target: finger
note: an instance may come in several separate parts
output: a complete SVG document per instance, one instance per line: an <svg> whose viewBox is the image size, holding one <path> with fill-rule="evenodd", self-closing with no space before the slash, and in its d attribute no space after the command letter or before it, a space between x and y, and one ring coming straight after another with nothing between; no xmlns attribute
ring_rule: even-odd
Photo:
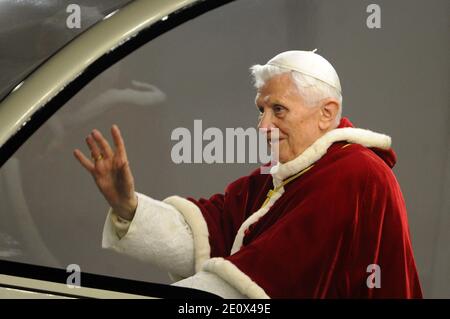
<svg viewBox="0 0 450 319"><path fill-rule="evenodd" d="M92 157L94 158L98 158L101 154L100 150L94 140L91 134L89 134L86 138L86 142L91 152Z"/></svg>
<svg viewBox="0 0 450 319"><path fill-rule="evenodd" d="M113 156L113 152L108 142L102 135L99 130L94 129L92 133L92 135L95 141L100 148L102 152L104 158L110 158Z"/></svg>
<svg viewBox="0 0 450 319"><path fill-rule="evenodd" d="M92 173L94 171L95 167L95 166L80 150L76 149L75 149L73 154L81 164L84 167L90 172Z"/></svg>
<svg viewBox="0 0 450 319"><path fill-rule="evenodd" d="M126 162L127 158L126 151L124 142L119 129L117 125L113 125L111 129L112 137L113 135L113 140L117 150L119 157L123 158Z"/></svg>

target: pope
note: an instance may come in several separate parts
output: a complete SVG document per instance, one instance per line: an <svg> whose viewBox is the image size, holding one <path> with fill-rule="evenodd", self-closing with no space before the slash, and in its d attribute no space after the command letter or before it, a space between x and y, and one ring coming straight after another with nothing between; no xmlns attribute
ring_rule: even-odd
<svg viewBox="0 0 450 319"><path fill-rule="evenodd" d="M261 174L261 167L229 184L222 193L199 199L172 196L160 201L137 192L119 128L114 125L111 130L115 146L114 150L97 129L86 138L93 160L88 159L79 149L74 151L75 157L93 177L99 189L111 207L103 229L103 247L141 259L166 269L176 281L175 285L205 290L226 298L421 298L422 294L413 254L408 225L406 208L400 187L392 170L397 160L389 136L353 126L349 119L342 117L342 91L339 78L333 66L324 58L313 51L289 51L280 53L264 64L250 67L257 91L255 102L259 115L258 128L267 132L268 142L278 147L279 162L270 169L270 174ZM277 139L271 134L277 130ZM374 274L367 269L376 269Z"/></svg>

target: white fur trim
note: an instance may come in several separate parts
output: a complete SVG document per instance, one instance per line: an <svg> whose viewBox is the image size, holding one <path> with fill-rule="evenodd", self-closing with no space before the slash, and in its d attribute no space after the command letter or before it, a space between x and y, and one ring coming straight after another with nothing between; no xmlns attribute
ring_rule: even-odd
<svg viewBox="0 0 450 319"><path fill-rule="evenodd" d="M291 161L283 164L279 163L272 168L271 172L273 179L273 183L275 187L280 185L282 181L308 167L320 159L324 155L332 144L338 141L345 141L360 144L366 147L377 147L383 149L388 149L391 144L391 138L386 135L359 128L339 128L328 132L318 139L300 155ZM267 213L276 200L279 199L284 192L282 187L271 199L268 204L249 216L239 229L235 238L231 252L232 255L239 250L242 246L245 231Z"/></svg>
<svg viewBox="0 0 450 319"><path fill-rule="evenodd" d="M219 296L226 299L243 299L247 297L242 294L234 287L217 275L213 273L205 271L198 271L195 275L172 284L174 286L185 287L193 289L197 289L209 292Z"/></svg>
<svg viewBox="0 0 450 319"><path fill-rule="evenodd" d="M238 231L236 236L232 247L231 254L233 254L240 249L242 245L245 232L252 224L257 222L260 218L266 214L277 199L281 197L284 192L284 188L282 186L278 191L278 192L273 195L272 196L267 204L254 213L249 217L245 221L241 226Z"/></svg>
<svg viewBox="0 0 450 319"><path fill-rule="evenodd" d="M193 235L194 245L195 271L198 272L205 261L210 258L209 234L207 224L199 208L192 202L184 198L177 196L171 196L162 201L176 208L183 216L186 222L190 227Z"/></svg>
<svg viewBox="0 0 450 319"><path fill-rule="evenodd" d="M383 149L389 149L391 142L391 138L386 135L359 128L338 128L328 132L318 139L300 155L296 158L286 163L282 164L278 163L271 170L274 185L277 186L285 179L297 173L311 165L320 159L324 155L332 144L339 141L346 141L350 143L360 144L366 147L375 147Z"/></svg>
<svg viewBox="0 0 450 319"><path fill-rule="evenodd" d="M248 276L232 263L229 261L222 258L211 258L204 264L203 269L204 270L215 274L221 278L237 290L242 294L250 298L257 299L270 299L270 298L263 289Z"/></svg>

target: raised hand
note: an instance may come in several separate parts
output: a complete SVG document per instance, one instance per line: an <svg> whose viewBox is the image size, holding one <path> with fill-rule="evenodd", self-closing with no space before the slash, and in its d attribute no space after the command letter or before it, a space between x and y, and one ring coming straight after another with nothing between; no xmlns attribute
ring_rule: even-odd
<svg viewBox="0 0 450 319"><path fill-rule="evenodd" d="M133 217L137 206L137 197L135 193L134 180L128 161L124 142L119 129L116 125L112 125L111 132L115 146L113 151L108 142L96 128L86 137L86 142L91 152L92 161L88 158L78 149L74 149L74 155L85 169L90 172L102 194L117 215L130 221Z"/></svg>

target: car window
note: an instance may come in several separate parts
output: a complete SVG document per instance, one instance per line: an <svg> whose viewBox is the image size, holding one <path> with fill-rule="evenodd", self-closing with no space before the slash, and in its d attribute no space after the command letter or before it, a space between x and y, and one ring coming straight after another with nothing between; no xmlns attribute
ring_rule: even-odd
<svg viewBox="0 0 450 319"><path fill-rule="evenodd" d="M112 142L109 131L113 123L121 128L136 183L136 190L159 200L171 195L205 197L224 190L227 184L259 167L260 163L207 163L201 153L198 164L194 161L195 143L203 147L209 142L202 134L209 128L218 128L226 145L226 128L251 128L257 125L258 112L254 104L255 92L249 71L251 65L265 62L279 52L292 49L307 50L316 49L336 67L343 87L343 113L357 126L390 135L399 160L395 169L408 209L408 216L415 256L426 296L450 296L448 285L442 284L438 278L449 275L450 261L445 253L448 240L448 192L449 178L444 171L448 165L449 122L448 93L448 41L447 14L448 2L386 1L381 2L381 27L374 27L368 3L350 0L340 2L283 0L278 1L238 0L201 15L154 39L112 66L86 85L41 127L9 160L0 170L0 258L60 268L76 263L85 272L163 283L171 282L166 272L153 266L101 248L102 231L108 207L91 178L73 157L72 152L77 147L89 155L83 139L96 127ZM179 127L191 132L191 162L177 163L173 156L175 142L171 136ZM422 60L431 53L433 59Z"/></svg>
<svg viewBox="0 0 450 319"><path fill-rule="evenodd" d="M158 200L174 194L182 196L207 196L214 192L222 192L225 184L257 167L258 163L218 164L196 163L175 163L170 155L175 142L170 138L175 128L186 128L194 132L194 120L201 119L203 128L256 127L258 113L254 105L254 90L248 72L249 65L262 61L258 50L265 48L267 57L278 48L294 45L287 32L288 2L269 3L239 1L209 12L151 41L104 72L85 87L44 124L1 169L1 214L2 258L60 268L73 264L79 264L82 271L157 282L170 282L166 272L135 260L101 249L101 234L108 207L90 177L73 157L72 150L79 147L88 155L83 139L94 127L110 137L109 128L114 122L121 128L126 144L130 161L135 177L137 190ZM241 34L243 29L261 35L271 32L277 37L269 43L255 41L254 36ZM270 25L256 25L250 20L259 15L273 21ZM248 54L236 54L243 48ZM224 51L237 52L233 57ZM192 134L192 142L200 137ZM248 39L253 42L241 47Z"/></svg>
<svg viewBox="0 0 450 319"><path fill-rule="evenodd" d="M78 1L61 0L35 1L27 0L25 1L5 0L0 2L0 101L20 82L32 71L44 61L77 36L108 15L127 4L131 0L89 1L84 0ZM76 20L78 12L80 19Z"/></svg>

